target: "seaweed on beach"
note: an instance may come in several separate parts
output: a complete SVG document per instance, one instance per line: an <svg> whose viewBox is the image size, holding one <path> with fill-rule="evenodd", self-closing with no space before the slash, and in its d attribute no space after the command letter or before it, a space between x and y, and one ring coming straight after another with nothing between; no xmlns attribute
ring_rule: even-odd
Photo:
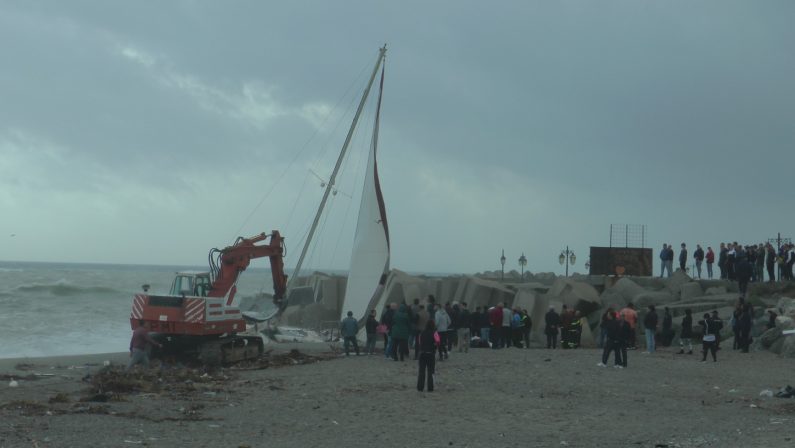
<svg viewBox="0 0 795 448"><path fill-rule="evenodd" d="M102 369L92 376L86 378L90 385L89 393L80 401L123 401L123 395L141 393L152 393L157 394L165 392L178 395L192 394L198 391L218 391L223 388L219 387L228 381L229 377L222 373L213 375L195 369L179 368L164 370L139 370L127 371L121 367L109 366Z"/></svg>
<svg viewBox="0 0 795 448"><path fill-rule="evenodd" d="M260 370L270 368L290 366L305 364L309 364L336 358L336 355L327 353L315 355L310 355L293 348L290 352L281 354L274 354L270 351L265 353L257 359L239 363L232 368L236 370Z"/></svg>
<svg viewBox="0 0 795 448"><path fill-rule="evenodd" d="M26 400L15 400L0 406L0 408L11 411L17 411L20 415L29 416L41 416L46 415L49 410L49 406L37 402Z"/></svg>

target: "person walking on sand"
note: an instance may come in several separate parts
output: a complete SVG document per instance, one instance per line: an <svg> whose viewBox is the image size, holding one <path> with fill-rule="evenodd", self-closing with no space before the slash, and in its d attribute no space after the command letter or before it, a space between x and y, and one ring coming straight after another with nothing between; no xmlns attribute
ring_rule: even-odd
<svg viewBox="0 0 795 448"><path fill-rule="evenodd" d="M666 243L664 243L661 251L659 255L659 257L661 261L661 267L660 278L663 278L667 267L667 250L668 248Z"/></svg>
<svg viewBox="0 0 795 448"><path fill-rule="evenodd" d="M644 319L644 327L646 339L646 353L650 354L654 353L656 348L655 341L656 330L658 322L658 317L654 305L648 305L648 311Z"/></svg>
<svg viewBox="0 0 795 448"><path fill-rule="evenodd" d="M379 324L378 320L376 318L376 311L374 308L369 314L365 323L366 334L367 340L366 339L365 353L368 355L374 355L375 346L377 341L377 328Z"/></svg>
<svg viewBox="0 0 795 448"><path fill-rule="evenodd" d="M162 345L153 339L149 335L147 323L142 319L138 321L138 326L133 332L130 343L130 361L127 368L128 371L132 369L135 365L140 364L145 368L149 368L149 345L153 345L162 348Z"/></svg>
<svg viewBox="0 0 795 448"><path fill-rule="evenodd" d="M357 340L355 339L358 332L358 322L353 316L352 310L347 312L347 317L340 322L340 330L341 334L344 339L344 345L345 355L349 357L350 351L350 344L352 343L357 356L360 354Z"/></svg>
<svg viewBox="0 0 795 448"><path fill-rule="evenodd" d="M692 339L693 335L692 326L693 323L692 318L692 313L690 309L686 309L684 317L681 324L680 341L680 350L677 354L685 354L684 349L686 344L688 346L688 350L687 354L693 354Z"/></svg>
<svg viewBox="0 0 795 448"><path fill-rule="evenodd" d="M621 330L620 323L616 320L615 311L611 308L608 309L604 315L605 320L602 323L603 327L606 331L606 340L605 338L601 362L597 365L600 367L606 367L611 352L614 352L614 368L622 368L620 332Z"/></svg>
<svg viewBox="0 0 795 448"><path fill-rule="evenodd" d="M522 331L525 348L530 348L530 336L532 328L532 320L529 314L527 309L522 309L521 313L522 325Z"/></svg>
<svg viewBox="0 0 795 448"><path fill-rule="evenodd" d="M702 351L703 354L701 362L706 362L707 353L710 352L714 362L717 362L716 332L719 331L716 327L709 313L705 313L702 320L697 323L702 327L702 340L703 344Z"/></svg>
<svg viewBox="0 0 795 448"><path fill-rule="evenodd" d="M437 347L441 346L441 339L439 335L436 331L436 327L433 320L428 320L425 327L418 337L420 349L420 353L418 365L418 373L417 390L422 393L425 389L427 377L427 391L432 393L434 389L433 376L435 373L435 354Z"/></svg>
<svg viewBox="0 0 795 448"><path fill-rule="evenodd" d="M561 324L560 317L553 307L555 306L550 306L548 311L545 315L545 329L544 331L547 338L547 349L557 349L557 341L559 330Z"/></svg>

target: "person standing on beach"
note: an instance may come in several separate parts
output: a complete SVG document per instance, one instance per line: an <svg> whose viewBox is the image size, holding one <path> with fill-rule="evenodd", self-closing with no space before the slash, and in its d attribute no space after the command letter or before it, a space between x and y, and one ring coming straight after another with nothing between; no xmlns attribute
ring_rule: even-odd
<svg viewBox="0 0 795 448"><path fill-rule="evenodd" d="M149 345L153 345L162 348L162 345L153 339L149 334L146 322L143 320L138 320L138 326L133 332L130 343L130 361L126 370L131 370L133 366L140 364L147 369L149 366Z"/></svg>
<svg viewBox="0 0 795 448"><path fill-rule="evenodd" d="M393 347L392 352L392 359L395 361L403 361L409 354L408 341L410 330L410 321L407 304L401 304L393 319L393 325L391 331L392 343Z"/></svg>
<svg viewBox="0 0 795 448"><path fill-rule="evenodd" d="M468 309L468 306L466 302L462 302L460 306L458 319L459 323L457 330L458 348L458 352L464 352L468 353L468 349L470 345L470 339L471 315Z"/></svg>
<svg viewBox="0 0 795 448"><path fill-rule="evenodd" d="M717 351L716 342L716 337L715 333L720 330L716 329L709 313L705 313L702 320L697 323L702 327L702 339L703 345L702 352L703 354L701 362L706 362L707 354L709 351L715 363L717 359L716 353Z"/></svg>
<svg viewBox="0 0 795 448"><path fill-rule="evenodd" d="M671 344L675 334L673 330L672 316L668 307L664 307L664 314L662 323L661 336L661 342L664 347L669 347Z"/></svg>
<svg viewBox="0 0 795 448"><path fill-rule="evenodd" d="M428 392L433 392L434 388L433 377L435 373L435 354L437 347L441 346L440 336L436 331L434 320L428 320L424 329L418 337L420 349L417 389L420 392L424 391L427 377L427 388Z"/></svg>
<svg viewBox="0 0 795 448"><path fill-rule="evenodd" d="M391 335L390 337L393 319L396 308L395 304L388 304L385 308L381 318L380 322L384 329L383 338L384 336L384 354L385 358L389 358L391 356L392 346Z"/></svg>
<svg viewBox="0 0 795 448"><path fill-rule="evenodd" d="M646 353L651 354L655 352L655 340L656 330L658 322L658 317L654 305L648 305L648 311L644 319L644 325L646 340Z"/></svg>
<svg viewBox="0 0 795 448"><path fill-rule="evenodd" d="M720 279L728 279L728 271L727 267L728 257L728 250L724 242L720 242L719 252L718 265L720 272Z"/></svg>
<svg viewBox="0 0 795 448"><path fill-rule="evenodd" d="M772 283L776 281L775 273L776 259L777 258L775 249L773 247L771 243L767 243L766 250L766 260L765 262L769 280L767 281Z"/></svg>
<svg viewBox="0 0 795 448"><path fill-rule="evenodd" d="M530 348L530 336L532 328L532 320L529 314L527 309L522 309L522 329L523 337L525 348Z"/></svg>
<svg viewBox="0 0 795 448"><path fill-rule="evenodd" d="M557 349L557 341L559 330L561 323L560 317L552 305L550 306L548 311L545 315L545 334L547 338L547 349Z"/></svg>
<svg viewBox="0 0 795 448"><path fill-rule="evenodd" d="M500 301L495 308L494 306L488 310L490 330L490 336L492 345L492 349L500 349L502 345L502 327L503 305Z"/></svg>
<svg viewBox="0 0 795 448"><path fill-rule="evenodd" d="M418 311L417 314L416 328L420 329L424 329L430 319L430 315L426 307L421 306ZM418 360L420 350L419 337L419 332L415 338L414 353L414 360Z"/></svg>
<svg viewBox="0 0 795 448"><path fill-rule="evenodd" d="M708 279L712 279L713 277L713 265L715 261L715 254L712 248L708 247L706 255L706 259L707 271Z"/></svg>
<svg viewBox="0 0 795 448"><path fill-rule="evenodd" d="M369 314L365 323L365 326L367 338L365 352L368 355L373 355L377 339L377 328L379 323L376 317L376 311L374 308Z"/></svg>
<svg viewBox="0 0 795 448"><path fill-rule="evenodd" d="M504 306L502 309L502 321L501 332L502 336L501 341L502 344L501 347L511 347L512 343L512 324L513 310L508 306Z"/></svg>
<svg viewBox="0 0 795 448"><path fill-rule="evenodd" d="M450 318L444 308L440 307L435 314L435 324L436 330L440 337L439 354L439 360L441 361L449 357L447 346L447 339L446 341L449 326L451 322Z"/></svg>
<svg viewBox="0 0 795 448"><path fill-rule="evenodd" d="M609 308L603 316L605 320L602 322L602 326L606 331L606 340L605 338L601 362L597 365L600 367L606 367L611 352L614 352L614 366L617 368L622 368L620 333L621 329L619 323L616 319L615 313L612 308Z"/></svg>
<svg viewBox="0 0 795 448"><path fill-rule="evenodd" d="M355 339L358 332L358 322L353 316L352 310L347 312L347 317L340 322L340 330L341 334L344 339L344 345L345 355L349 357L350 345L352 343L357 356L360 354L357 340Z"/></svg>
<svg viewBox="0 0 795 448"><path fill-rule="evenodd" d="M692 315L690 309L686 309L684 317L681 324L680 343L680 350L677 354L684 354L684 348L686 344L688 346L688 350L687 354L692 354L692 339L693 335L692 328Z"/></svg>
<svg viewBox="0 0 795 448"><path fill-rule="evenodd" d="M627 306L620 311L620 313L626 321L632 330L628 340L627 345L629 349L637 349L636 340L636 331L637 321L638 315L633 303L629 302Z"/></svg>
<svg viewBox="0 0 795 448"><path fill-rule="evenodd" d="M628 364L628 352L629 342L631 338L634 338L635 332L626 319L624 313L620 313L618 322L619 330L619 344L621 352L622 367L627 368Z"/></svg>

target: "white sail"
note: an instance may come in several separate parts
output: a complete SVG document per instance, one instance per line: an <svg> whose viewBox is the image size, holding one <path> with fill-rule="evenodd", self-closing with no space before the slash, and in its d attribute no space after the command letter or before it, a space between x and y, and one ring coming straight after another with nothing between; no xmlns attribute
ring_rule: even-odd
<svg viewBox="0 0 795 448"><path fill-rule="evenodd" d="M380 115L381 95L383 91L383 70L382 72L373 137L369 153L352 253L348 279L341 313L343 318L349 310L358 321L365 318L369 309L374 306L382 291L389 269L389 237L386 213L378 175L377 160L378 127Z"/></svg>

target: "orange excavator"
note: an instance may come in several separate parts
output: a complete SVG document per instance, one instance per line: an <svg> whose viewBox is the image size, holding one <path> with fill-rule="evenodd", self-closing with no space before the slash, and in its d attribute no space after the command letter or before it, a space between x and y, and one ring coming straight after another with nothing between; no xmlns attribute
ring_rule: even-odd
<svg viewBox="0 0 795 448"><path fill-rule="evenodd" d="M130 322L133 329L143 320L162 346L153 356L167 357L171 356L195 358L206 364L227 364L258 357L264 350L262 339L259 335L245 335L246 323L239 308L233 304L237 290L236 284L240 275L249 265L252 259L269 257L273 279L274 303L281 310L286 291L287 281L283 266L285 251L284 242L279 232L274 230L269 236L264 233L248 238L239 237L234 244L222 249L213 248L209 255L210 270L202 272L192 271L177 272L168 295L136 294L133 302ZM269 237L270 241L266 244L256 245Z"/></svg>

